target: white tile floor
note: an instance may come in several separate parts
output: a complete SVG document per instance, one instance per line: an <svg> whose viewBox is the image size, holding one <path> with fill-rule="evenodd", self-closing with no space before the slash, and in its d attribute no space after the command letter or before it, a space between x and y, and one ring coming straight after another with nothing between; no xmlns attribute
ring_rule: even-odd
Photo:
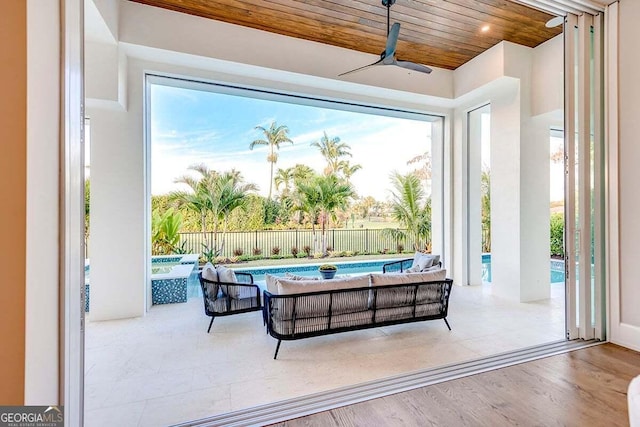
<svg viewBox="0 0 640 427"><path fill-rule="evenodd" d="M201 298L190 299L187 303L156 306L143 318L101 322L88 322L86 331L85 426L164 426L393 375L481 357L519 348L564 339L564 284L553 284L551 299L533 303L513 303L491 295L490 285L474 287L453 287L448 319L453 330L449 332L442 320L392 326L282 343L278 360L272 360L276 340L265 334L260 312L216 318L210 335L205 332L210 319L204 315Z"/></svg>

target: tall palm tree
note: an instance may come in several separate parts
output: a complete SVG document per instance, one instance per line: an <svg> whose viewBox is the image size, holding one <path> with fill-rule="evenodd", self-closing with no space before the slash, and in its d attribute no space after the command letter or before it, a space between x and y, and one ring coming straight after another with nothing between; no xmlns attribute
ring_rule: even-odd
<svg viewBox="0 0 640 427"><path fill-rule="evenodd" d="M340 161L345 157L351 157L352 155L350 151L351 148L348 144L340 142L340 138L336 137L330 138L325 131L323 137L318 141L312 142L311 145L318 148L321 154L325 159L327 163L327 166L324 171L325 175L329 175L337 173L340 171Z"/></svg>
<svg viewBox="0 0 640 427"><path fill-rule="evenodd" d="M403 176L397 172L392 172L390 177L393 189L391 193L391 207L392 217L406 228L406 232L402 230L384 229L383 232L397 240L404 240L413 239L413 245L415 250L429 249L431 237L431 208L430 199L426 197L425 190L422 182L413 172Z"/></svg>
<svg viewBox="0 0 640 427"><path fill-rule="evenodd" d="M270 150L266 160L270 163L270 180L268 198L271 201L273 183L274 165L278 159L278 154L274 151L279 149L281 144L287 142L294 143L288 136L289 130L287 126L283 125L278 126L274 120L268 129L261 126L256 126L255 129L261 131L266 139L257 139L252 142L249 147L252 151L256 145L267 145Z"/></svg>

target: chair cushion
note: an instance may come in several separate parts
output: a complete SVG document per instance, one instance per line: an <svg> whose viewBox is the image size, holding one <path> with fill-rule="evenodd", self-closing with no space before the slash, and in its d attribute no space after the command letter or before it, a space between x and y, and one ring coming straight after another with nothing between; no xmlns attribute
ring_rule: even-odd
<svg viewBox="0 0 640 427"><path fill-rule="evenodd" d="M218 277L219 282L228 283L237 283L237 279L234 271L233 270L223 266L217 266L216 269ZM233 299L238 299L240 295L240 291L239 287L233 286L221 285L223 293Z"/></svg>
<svg viewBox="0 0 640 427"><path fill-rule="evenodd" d="M218 282L218 275L215 267L209 262L207 262L203 268L202 271L202 277L207 280L214 282Z"/></svg>

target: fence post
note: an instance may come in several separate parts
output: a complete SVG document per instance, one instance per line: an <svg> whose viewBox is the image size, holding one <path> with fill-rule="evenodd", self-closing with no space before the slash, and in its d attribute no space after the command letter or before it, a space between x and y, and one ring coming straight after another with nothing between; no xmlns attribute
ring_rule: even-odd
<svg viewBox="0 0 640 427"><path fill-rule="evenodd" d="M336 250L335 243L335 229L332 229L332 245L331 245L334 251Z"/></svg>
<svg viewBox="0 0 640 427"><path fill-rule="evenodd" d="M255 244L254 248L258 248L258 230L256 230L255 233Z"/></svg>

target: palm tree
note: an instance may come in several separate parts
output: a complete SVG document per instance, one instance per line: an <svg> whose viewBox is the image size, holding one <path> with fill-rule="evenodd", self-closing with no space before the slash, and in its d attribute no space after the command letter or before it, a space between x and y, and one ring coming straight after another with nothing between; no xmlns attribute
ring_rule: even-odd
<svg viewBox="0 0 640 427"><path fill-rule="evenodd" d="M325 158L327 165L324 171L325 175L329 175L337 173L340 171L340 162L342 158L352 156L349 145L341 142L339 137L329 138L325 130L323 137L318 141L312 142L311 146L317 147L320 151L321 155Z"/></svg>
<svg viewBox="0 0 640 427"><path fill-rule="evenodd" d="M290 192L291 188L290 187L294 180L294 168L291 167L286 169L278 168L275 175L274 180L276 191L279 191L281 184L284 188L281 195L288 196Z"/></svg>
<svg viewBox="0 0 640 427"><path fill-rule="evenodd" d="M245 209L247 204L249 191L257 191L257 187L253 184L245 184L239 172L233 170L219 175L209 183L208 193L211 203L212 211L214 219L214 228L213 232L214 240L212 248L218 257L223 253L228 225L228 219L232 212L238 208ZM220 246L218 244L218 228L222 224L222 234Z"/></svg>
<svg viewBox="0 0 640 427"><path fill-rule="evenodd" d="M392 217L397 221L402 224L406 231L393 229L384 229L383 233L392 237L399 241L404 240L413 239L413 245L415 250L429 249L431 237L431 207L430 198L426 197L424 187L420 179L413 173L402 175L397 172L392 172L390 178L392 183L393 189L391 193L391 207Z"/></svg>
<svg viewBox="0 0 640 427"><path fill-rule="evenodd" d="M349 200L356 194L351 185L340 180L334 175L328 176L316 176L307 182L299 183L298 188L306 212L311 213L312 219L312 224L320 220L322 229L321 252L325 255L327 246L326 229L330 218L336 218L336 210L347 208ZM313 224L314 248L317 246L317 240L315 236L315 227Z"/></svg>
<svg viewBox="0 0 640 427"><path fill-rule="evenodd" d="M210 170L206 165L190 165L189 169L199 173L200 177L196 178L186 175L176 179L175 183L184 183L190 187L190 191L178 191L170 194L170 200L176 202L179 206L183 206L200 214L201 222L201 230L205 237L204 242L205 251L218 255L222 253L226 231L227 218L234 209L245 207L248 193L258 189L254 184L244 184L240 171L233 170L220 174L214 170ZM207 229L206 220L208 212L212 214L213 220L213 243L207 239ZM218 230L221 223L223 227L222 245L218 245Z"/></svg>
<svg viewBox="0 0 640 427"><path fill-rule="evenodd" d="M213 179L217 172L210 170L205 164L196 164L188 167L188 169L199 173L200 177L196 179L189 175L182 176L175 179L174 182L188 185L190 191L175 191L169 194L169 200L175 203L179 206L183 206L195 212L200 215L200 222L202 234L206 233L206 215L210 208L209 199L206 193L206 181Z"/></svg>
<svg viewBox="0 0 640 427"><path fill-rule="evenodd" d="M268 199L271 200L273 182L274 166L278 159L278 155L275 151L275 148L279 150L280 144L287 142L294 143L288 136L289 130L287 126L283 125L278 126L274 120L268 129L261 126L256 126L255 129L261 131L264 135L265 139L257 139L252 142L249 147L252 151L256 145L268 145L270 151L267 160L270 164L270 179Z"/></svg>
<svg viewBox="0 0 640 427"><path fill-rule="evenodd" d="M359 170L362 169L362 166L358 164L352 166L348 160L342 160L338 163L338 167L337 171L342 173L343 177L344 175L345 180L349 181L353 174Z"/></svg>
<svg viewBox="0 0 640 427"><path fill-rule="evenodd" d="M310 179L312 177L315 175L315 171L310 167L306 165L302 164L296 164L293 168L292 172L294 183Z"/></svg>

